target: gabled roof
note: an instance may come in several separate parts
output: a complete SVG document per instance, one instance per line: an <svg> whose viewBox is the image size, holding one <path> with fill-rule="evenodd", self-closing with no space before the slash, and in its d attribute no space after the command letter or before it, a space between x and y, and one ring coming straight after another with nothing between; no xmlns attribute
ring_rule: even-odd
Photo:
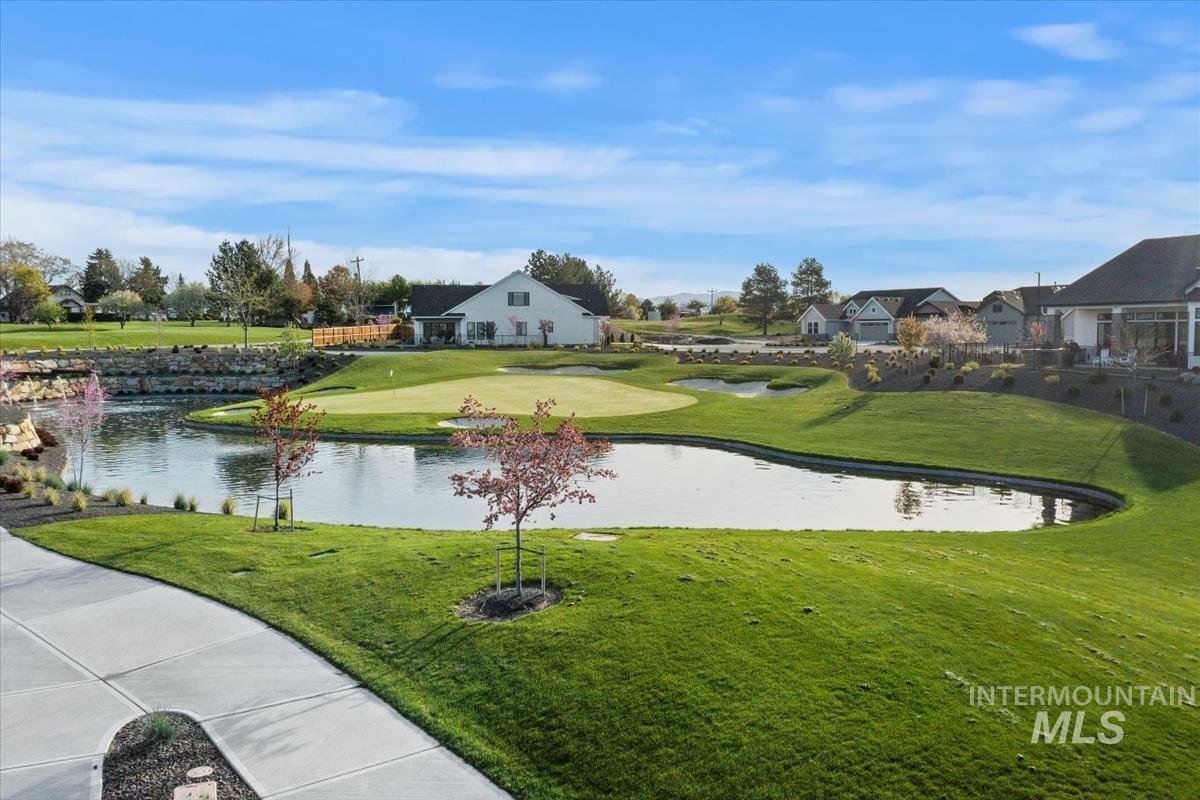
<svg viewBox="0 0 1200 800"><path fill-rule="evenodd" d="M449 285L417 284L412 287L410 302L412 316L420 318L437 317L443 316L451 309L487 289L491 285ZM543 284L552 290L585 309L590 315L605 316L609 314L607 300L599 287L591 284Z"/></svg>
<svg viewBox="0 0 1200 800"><path fill-rule="evenodd" d="M1200 277L1200 234L1143 240L1090 272L1044 301L1044 305L1061 306L1112 305L1183 301L1188 290Z"/></svg>
<svg viewBox="0 0 1200 800"><path fill-rule="evenodd" d="M861 308L870 298L875 298L881 302L892 316L898 319L915 312L918 307L930 296L938 292L945 292L951 297L955 296L942 287L894 289L859 291L845 302L853 302ZM892 298L900 301L895 304L895 310L883 303L886 298Z"/></svg>
<svg viewBox="0 0 1200 800"><path fill-rule="evenodd" d="M486 285L458 285L416 284L412 286L410 299L411 313L413 317L439 317L453 307L488 288Z"/></svg>
<svg viewBox="0 0 1200 800"><path fill-rule="evenodd" d="M994 302L1002 302L1007 304L1022 314L1025 313L1025 303L1020 290L997 290L991 292L982 299L979 304L979 308L986 311L991 309L985 308Z"/></svg>
<svg viewBox="0 0 1200 800"><path fill-rule="evenodd" d="M812 304L809 308L826 320L835 320L842 318L842 308L839 304L825 303Z"/></svg>

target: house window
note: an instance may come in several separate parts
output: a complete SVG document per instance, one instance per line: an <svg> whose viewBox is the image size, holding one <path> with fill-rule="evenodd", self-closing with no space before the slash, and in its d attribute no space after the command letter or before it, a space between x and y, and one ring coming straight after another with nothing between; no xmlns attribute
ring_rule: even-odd
<svg viewBox="0 0 1200 800"><path fill-rule="evenodd" d="M494 331L494 323L486 322L467 322L467 337L468 341L488 341L490 338L488 334L488 326L491 326Z"/></svg>
<svg viewBox="0 0 1200 800"><path fill-rule="evenodd" d="M992 313L1001 313L1002 309L1001 303L992 303Z"/></svg>
<svg viewBox="0 0 1200 800"><path fill-rule="evenodd" d="M529 292L508 292L508 306L529 306L529 300L530 296Z"/></svg>
<svg viewBox="0 0 1200 800"><path fill-rule="evenodd" d="M544 333L554 333L554 322L551 320L544 320Z"/></svg>
<svg viewBox="0 0 1200 800"><path fill-rule="evenodd" d="M515 335L522 337L527 336L527 322L524 321L514 322L514 327Z"/></svg>
<svg viewBox="0 0 1200 800"><path fill-rule="evenodd" d="M811 335L815 335L819 333L819 322L813 321L809 321L806 326L806 333Z"/></svg>

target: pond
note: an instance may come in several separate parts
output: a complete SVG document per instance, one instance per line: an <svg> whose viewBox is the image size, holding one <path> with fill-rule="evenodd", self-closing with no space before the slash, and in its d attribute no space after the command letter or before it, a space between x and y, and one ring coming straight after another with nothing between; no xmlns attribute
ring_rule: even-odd
<svg viewBox="0 0 1200 800"><path fill-rule="evenodd" d="M779 397L802 393L808 391L807 387L790 387L779 389L769 389L769 381L748 381L738 382L707 378L672 380L669 385L684 387L702 391L710 391L730 394L737 397L746 398Z"/></svg>
<svg viewBox="0 0 1200 800"><path fill-rule="evenodd" d="M1097 505L1053 494L929 479L907 479L807 468L713 448L662 443L617 443L604 464L618 473L618 480L595 482L596 505L559 507L555 522L543 512L530 527L595 528L633 526L724 527L738 528L998 531L1023 529L1089 519L1105 510ZM252 512L255 492L268 492L270 466L263 447L248 436L210 432L183 425L181 415L212 404L212 398L170 397L111 402L107 418L87 457L85 479L96 490L129 487L136 497L146 491L154 504L170 505L177 492L198 497L201 510L216 511L224 496L238 497L239 513ZM486 505L480 500L453 497L449 475L487 465L481 454L443 446L322 441L313 468L317 473L294 482L298 520L448 529L479 529ZM32 412L40 424L51 424L57 409L47 404Z"/></svg>

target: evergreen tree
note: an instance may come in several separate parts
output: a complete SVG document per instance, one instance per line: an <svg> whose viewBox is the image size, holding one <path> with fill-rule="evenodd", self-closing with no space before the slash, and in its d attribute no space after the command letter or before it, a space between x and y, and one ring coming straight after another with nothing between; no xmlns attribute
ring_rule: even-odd
<svg viewBox="0 0 1200 800"><path fill-rule="evenodd" d="M591 284L595 282L593 273L585 259L566 253L560 255L547 253L540 249L530 254L524 270L529 276L543 283Z"/></svg>
<svg viewBox="0 0 1200 800"><path fill-rule="evenodd" d="M94 303L107 294L122 288L122 282L119 265L110 250L106 248L98 248L88 256L81 281L81 293L87 302Z"/></svg>
<svg viewBox="0 0 1200 800"><path fill-rule="evenodd" d="M139 295L144 303L151 308L156 308L160 307L166 295L166 287L169 279L161 273L161 269L157 266L147 257L143 256L139 260L138 265L131 274L126 282L126 287Z"/></svg>
<svg viewBox="0 0 1200 800"><path fill-rule="evenodd" d="M829 302L832 294L831 283L825 276L822 264L814 258L808 257L803 259L790 276L792 311L797 318L814 304Z"/></svg>
<svg viewBox="0 0 1200 800"><path fill-rule="evenodd" d="M309 261L306 259L304 262L301 280L302 282L312 288L315 292L318 288L318 281L313 272Z"/></svg>
<svg viewBox="0 0 1200 800"><path fill-rule="evenodd" d="M762 335L767 335L770 322L780 317L785 311L788 296L785 284L775 267L768 263L759 263L754 269L751 275L743 281L739 303L742 313L746 320L762 326Z"/></svg>

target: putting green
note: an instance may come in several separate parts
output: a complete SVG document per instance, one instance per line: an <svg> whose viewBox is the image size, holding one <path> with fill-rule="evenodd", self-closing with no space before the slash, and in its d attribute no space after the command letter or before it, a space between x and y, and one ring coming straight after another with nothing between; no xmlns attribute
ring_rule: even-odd
<svg viewBox="0 0 1200 800"><path fill-rule="evenodd" d="M697 403L696 398L685 394L644 389L616 381L585 377L561 375L550 376L507 374L502 376L486 376L439 382L403 388L313 398L314 404L332 414L381 414L457 412L468 394L477 398L485 405L505 414L525 415L533 412L534 400L552 398L557 402L553 413L564 416L573 412L580 417L600 417L634 415L673 410Z"/></svg>

